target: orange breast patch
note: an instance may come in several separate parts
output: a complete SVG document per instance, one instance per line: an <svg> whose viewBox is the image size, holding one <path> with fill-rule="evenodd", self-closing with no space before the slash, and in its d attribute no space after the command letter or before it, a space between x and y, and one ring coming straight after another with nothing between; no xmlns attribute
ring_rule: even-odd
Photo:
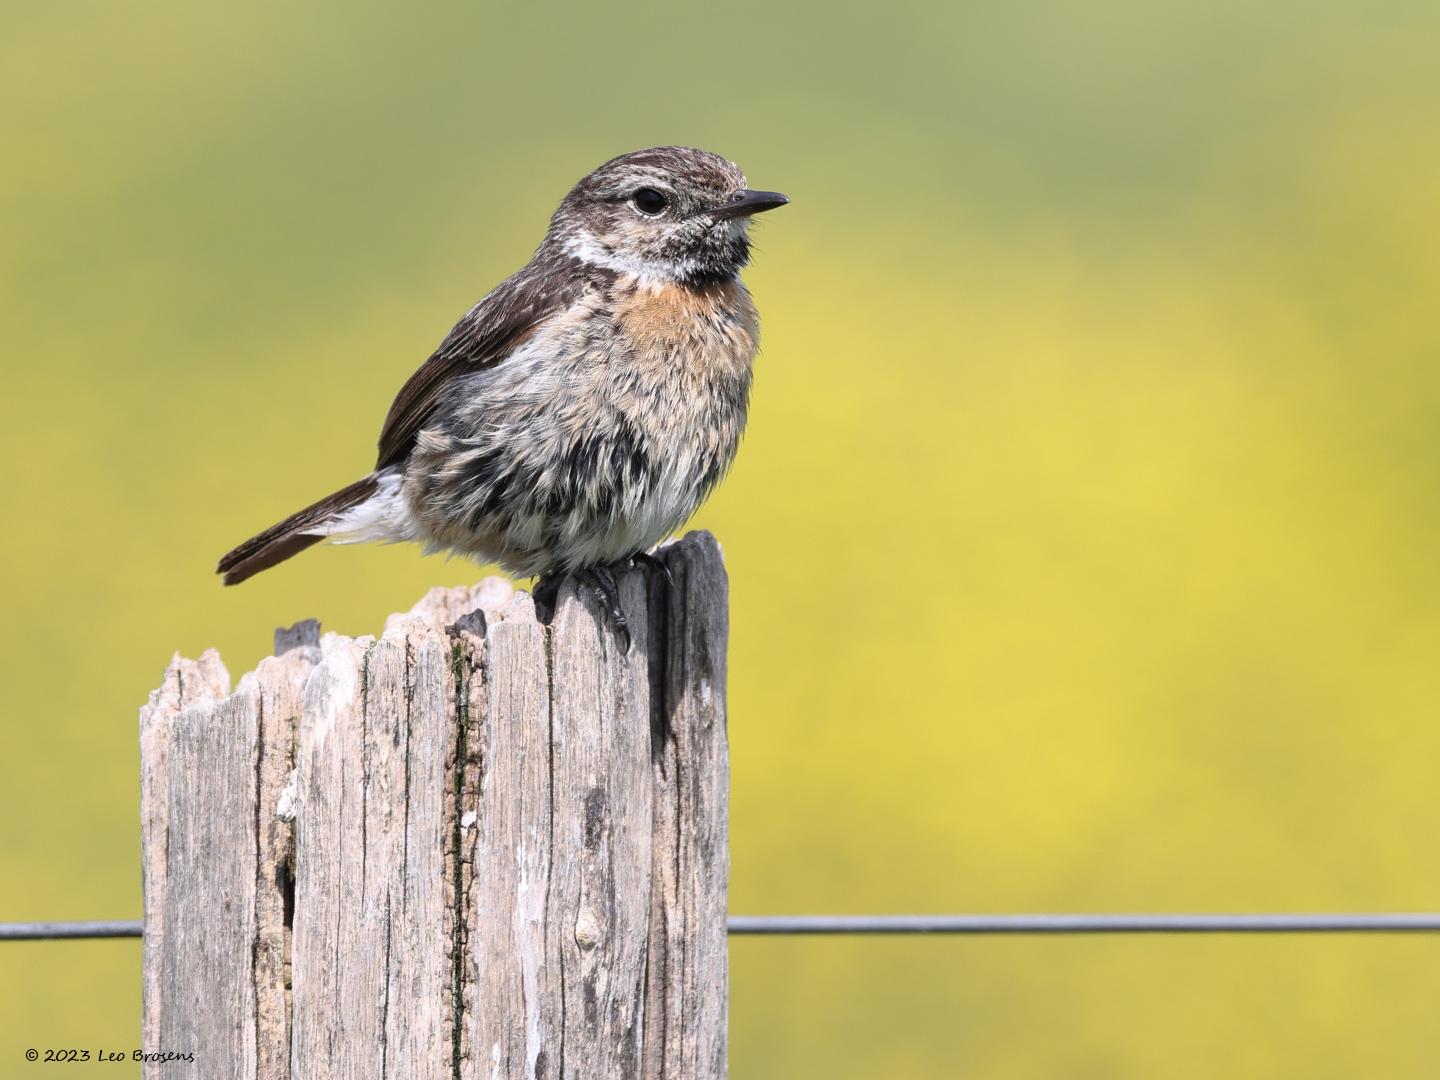
<svg viewBox="0 0 1440 1080"><path fill-rule="evenodd" d="M651 355L658 361L687 362L727 367L747 365L753 357L758 341L758 316L747 290L736 281L702 286L667 284L656 288L640 287L621 298L614 309L617 326L624 332L638 359Z"/></svg>

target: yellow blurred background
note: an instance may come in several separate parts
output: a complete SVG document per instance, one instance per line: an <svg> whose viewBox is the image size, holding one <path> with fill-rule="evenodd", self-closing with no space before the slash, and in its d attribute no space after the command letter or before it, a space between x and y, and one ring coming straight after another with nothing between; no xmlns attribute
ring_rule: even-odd
<svg viewBox="0 0 1440 1080"><path fill-rule="evenodd" d="M720 536L732 571L733 910L737 912L1416 910L1440 908L1440 303L1440 8L1432 3L1101 2L674 5L10 2L0 22L0 327L7 359L0 408L5 753L0 758L0 920L139 915L136 711L173 652L218 646L236 677L267 650L271 627L312 615L344 633L372 632L430 585L474 580L482 571L401 548L319 549L232 591L210 573L229 545L365 471L390 396L465 308L528 257L556 200L587 169L625 149L676 141L721 151L794 205L761 221L751 282L765 325L750 429L736 471L696 521ZM731 1069L735 1078L1422 1078L1440 1075L1440 944L1428 938L735 940ZM29 1046L133 1049L138 1044L138 943L0 944L0 1076L30 1076Z"/></svg>

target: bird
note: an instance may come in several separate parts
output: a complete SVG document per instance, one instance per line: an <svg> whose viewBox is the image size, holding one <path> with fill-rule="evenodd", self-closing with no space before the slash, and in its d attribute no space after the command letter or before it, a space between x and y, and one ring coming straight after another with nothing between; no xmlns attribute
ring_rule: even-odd
<svg viewBox="0 0 1440 1080"><path fill-rule="evenodd" d="M471 307L400 390L382 423L375 466L368 474L259 533L223 555L216 568L226 586L238 584L320 542L418 542L427 553L445 551L498 566L516 578L537 578L536 601L552 604L567 575L600 599L628 652L629 634L614 578L616 569L654 560L650 549L683 526L726 474L736 456L748 409L759 336L759 315L739 272L750 262L752 216L790 203L783 193L749 188L745 174L727 158L693 147L657 146L617 156L585 175L562 199L530 261Z"/></svg>

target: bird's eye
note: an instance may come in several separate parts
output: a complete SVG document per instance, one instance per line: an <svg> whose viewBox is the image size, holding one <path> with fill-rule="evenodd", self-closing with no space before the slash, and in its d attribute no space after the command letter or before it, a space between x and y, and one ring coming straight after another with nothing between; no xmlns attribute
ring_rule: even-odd
<svg viewBox="0 0 1440 1080"><path fill-rule="evenodd" d="M668 198L661 192L649 187L637 190L632 197L632 202L639 211L652 217L659 214L668 206Z"/></svg>

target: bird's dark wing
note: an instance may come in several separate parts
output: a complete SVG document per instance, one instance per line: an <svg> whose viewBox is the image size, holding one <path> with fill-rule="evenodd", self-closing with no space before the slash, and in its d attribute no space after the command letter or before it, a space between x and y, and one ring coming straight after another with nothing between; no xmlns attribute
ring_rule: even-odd
<svg viewBox="0 0 1440 1080"><path fill-rule="evenodd" d="M568 259L543 259L538 257L478 302L452 329L432 355L403 386L389 410L379 440L377 470L403 462L444 389L453 378L502 361L546 319L568 308L592 282L586 267Z"/></svg>

